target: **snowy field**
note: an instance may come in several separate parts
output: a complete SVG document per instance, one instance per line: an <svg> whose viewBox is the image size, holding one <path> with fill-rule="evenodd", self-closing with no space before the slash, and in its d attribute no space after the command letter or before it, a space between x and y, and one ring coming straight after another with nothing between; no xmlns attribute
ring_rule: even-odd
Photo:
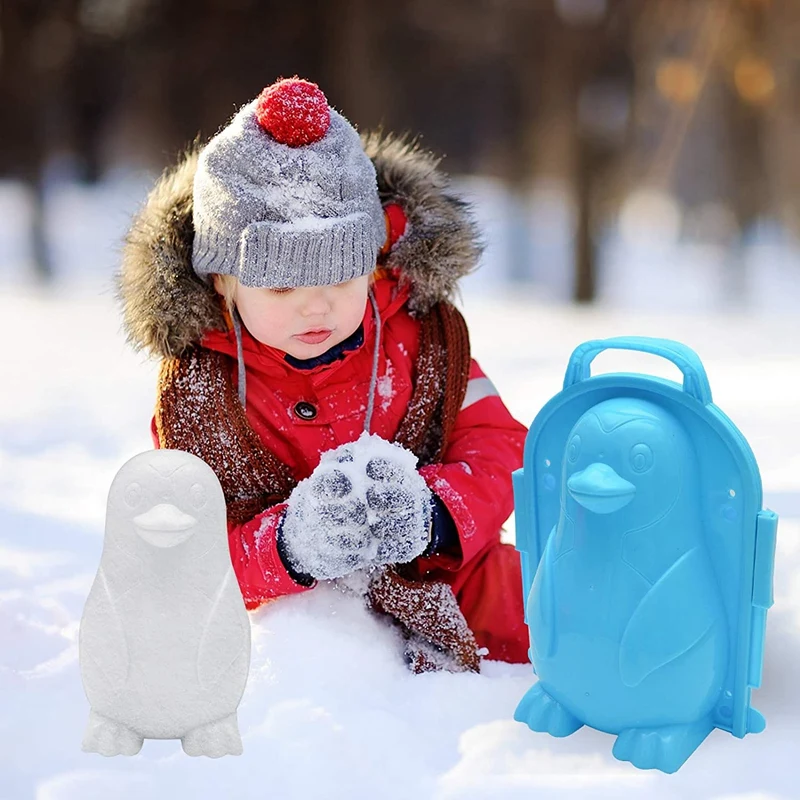
<svg viewBox="0 0 800 800"><path fill-rule="evenodd" d="M24 210L18 187L0 182L0 313L6 324L0 397L0 800L57 800L211 798L459 800L493 798L637 798L789 800L800 797L800 689L796 678L800 649L800 324L795 308L800 290L799 250L762 240L740 259L748 300L748 314L719 311L726 268L720 249L677 241L675 214L647 198L629 211L627 244L617 236L606 246L600 292L607 305L586 311L548 303L569 293L564 271L551 268L568 260L570 217L544 194L534 222L524 218L515 222L531 236L539 294L507 288L502 264L513 260L508 237L494 235L508 214L489 186L474 182L481 221L490 231L487 266L465 282L464 308L475 354L517 418L529 425L540 406L559 390L570 351L583 340L629 334L675 337L696 349L706 365L716 403L743 429L760 463L768 505L780 513L774 607L769 616L763 688L754 695L754 704L767 718L766 732L740 740L716 730L676 776L642 772L611 757L613 738L584 728L567 740L550 739L512 721L513 709L533 680L529 667L485 663L482 675L410 675L402 664L395 635L367 615L356 600L328 587L274 603L252 615L253 653L250 678L239 712L245 754L216 760L187 758L177 742L147 740L139 756L108 759L79 750L89 710L78 671L77 634L83 606L100 559L107 491L116 472L132 455L152 447L148 429L154 401L156 366L125 346L107 276L119 258L116 243L148 179L121 176L90 192L70 185L51 194L48 223L60 279L47 293L25 288ZM596 370L639 369L677 379L677 369L652 357L609 352L596 360Z"/></svg>
<svg viewBox="0 0 800 800"><path fill-rule="evenodd" d="M177 742L147 740L139 756L108 759L79 750L88 711L77 665L77 633L83 606L100 558L107 490L115 473L128 458L151 447L148 431L157 367L126 348L108 286L76 288L61 283L46 295L18 286L2 291L0 309L7 331L0 402L0 798L51 800L110 798L404 798L732 798L758 800L799 797L797 759L800 750L800 692L796 678L800 647L800 324L789 316L647 315L546 306L534 297L466 290L464 304L476 355L517 417L529 425L537 409L559 389L569 352L582 340L628 333L670 336L694 346L705 362L715 399L743 430L759 458L769 505L781 514L774 605L769 617L764 683L753 704L767 716L767 731L741 741L717 730L674 777L641 771L611 758L612 738L585 728L567 740L551 739L512 721L514 707L533 679L528 667L486 663L482 675L410 675L403 666L394 634L366 615L356 600L326 586L300 597L283 599L252 615L253 651L250 680L239 713L245 754L218 760L188 758ZM652 357L614 353L598 357L596 369L643 369L676 378L677 369Z"/></svg>

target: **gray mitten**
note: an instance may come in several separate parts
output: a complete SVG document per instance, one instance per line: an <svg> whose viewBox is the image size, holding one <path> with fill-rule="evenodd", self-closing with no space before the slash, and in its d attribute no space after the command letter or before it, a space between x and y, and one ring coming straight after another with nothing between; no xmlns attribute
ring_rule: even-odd
<svg viewBox="0 0 800 800"><path fill-rule="evenodd" d="M278 551L297 580L339 578L357 570L390 564L406 563L423 553L431 540L431 492L416 469L417 459L413 453L374 434L365 433L356 441L324 453L314 473L295 487L288 499L288 507L278 535Z"/></svg>
<svg viewBox="0 0 800 800"><path fill-rule="evenodd" d="M366 491L367 513L369 529L379 542L376 556L373 563L377 565L407 563L423 553L430 541L431 531L431 493L423 479L415 469L416 459L411 453L393 445L370 458L366 465L367 487Z"/></svg>
<svg viewBox="0 0 800 800"><path fill-rule="evenodd" d="M299 483L288 498L288 506L279 534L278 545L281 555L295 573L319 579L338 578L372 563L376 546L372 541L374 537L367 524L367 510L365 502L355 489L352 462L348 464L345 447L330 453L336 457L324 458L309 478Z"/></svg>

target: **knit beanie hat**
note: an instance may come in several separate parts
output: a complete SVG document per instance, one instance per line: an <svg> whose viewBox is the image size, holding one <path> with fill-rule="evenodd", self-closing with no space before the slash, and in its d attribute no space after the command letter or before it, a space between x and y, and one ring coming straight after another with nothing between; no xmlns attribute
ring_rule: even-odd
<svg viewBox="0 0 800 800"><path fill-rule="evenodd" d="M211 139L201 152L193 187L194 240L192 258L193 270L207 281L209 273L232 274L244 285L274 288L337 284L367 274L375 268L377 255L387 236L374 166L362 147L358 133L343 116L330 107L318 85L296 78L280 80L264 89L256 99L240 109L231 122Z"/></svg>

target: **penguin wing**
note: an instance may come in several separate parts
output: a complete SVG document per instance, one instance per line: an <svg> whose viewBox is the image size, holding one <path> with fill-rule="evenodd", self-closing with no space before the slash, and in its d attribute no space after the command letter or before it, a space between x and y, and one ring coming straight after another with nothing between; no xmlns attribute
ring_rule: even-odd
<svg viewBox="0 0 800 800"><path fill-rule="evenodd" d="M101 564L86 602L79 630L79 654L82 679L90 704L95 705L95 699L108 698L120 691L128 681L129 655L125 632L117 609L113 601L104 569Z"/></svg>
<svg viewBox="0 0 800 800"><path fill-rule="evenodd" d="M214 686L245 652L244 681L249 669L250 637L251 633L249 619L239 587L232 569L227 570L214 599L200 639L197 660L197 674L200 688L205 691Z"/></svg>
<svg viewBox="0 0 800 800"><path fill-rule="evenodd" d="M717 621L718 606L715 585L702 548L696 547L687 552L672 565L650 589L634 611L623 634L620 645L620 676L625 685L631 687L638 685L651 673L687 652L704 637Z"/></svg>
<svg viewBox="0 0 800 800"><path fill-rule="evenodd" d="M555 648L556 638L555 623L555 587L553 567L555 530L555 526L549 536L535 574L528 600L527 612L531 636L532 646L535 656L542 658L552 657Z"/></svg>

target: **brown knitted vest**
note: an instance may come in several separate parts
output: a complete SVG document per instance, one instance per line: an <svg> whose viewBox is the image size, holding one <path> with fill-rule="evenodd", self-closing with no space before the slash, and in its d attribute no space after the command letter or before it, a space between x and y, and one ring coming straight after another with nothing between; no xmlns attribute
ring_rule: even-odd
<svg viewBox="0 0 800 800"><path fill-rule="evenodd" d="M160 447L187 451L206 461L219 478L226 501L229 521L242 524L270 506L286 500L296 484L291 469L267 449L247 419L232 381L231 357L196 345L178 357L163 360L159 376L155 420ZM421 318L420 345L414 389L405 415L393 440L414 453L422 466L439 461L444 452L466 392L470 363L469 339L464 319L455 307L442 300ZM374 581L370 599L374 608L390 615L410 634L418 635L454 656L460 668L477 669L477 645L458 608L449 585L414 580L406 569L404 577L389 569ZM419 614L420 594L430 591L438 606L448 593L448 619L454 615L460 618L450 626L431 623L432 616Z"/></svg>

